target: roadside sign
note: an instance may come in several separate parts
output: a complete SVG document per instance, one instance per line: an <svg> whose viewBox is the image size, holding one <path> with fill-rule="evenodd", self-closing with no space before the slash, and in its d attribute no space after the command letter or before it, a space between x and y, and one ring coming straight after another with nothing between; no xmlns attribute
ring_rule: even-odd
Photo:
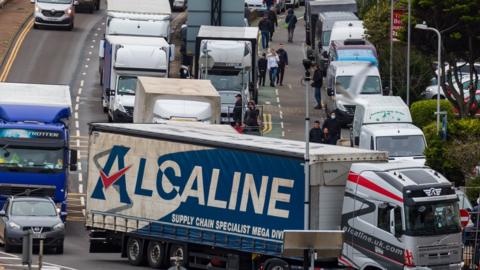
<svg viewBox="0 0 480 270"><path fill-rule="evenodd" d="M464 227L468 225L470 219L470 215L468 211L464 209L460 209L460 219L462 227Z"/></svg>

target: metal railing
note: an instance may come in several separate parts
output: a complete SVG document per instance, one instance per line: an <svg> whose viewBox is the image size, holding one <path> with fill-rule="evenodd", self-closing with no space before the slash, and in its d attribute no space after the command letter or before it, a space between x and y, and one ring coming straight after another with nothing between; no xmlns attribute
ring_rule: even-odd
<svg viewBox="0 0 480 270"><path fill-rule="evenodd" d="M259 112L258 119L258 126L248 126L245 122L245 115L248 108L245 106L242 111L241 118L240 120L242 123L240 130L243 134L258 135L263 136L264 128L265 122L264 124L263 118L264 120L264 109L263 105L257 105L256 108ZM233 112L235 107L234 105L227 107L227 112L222 112L221 117L222 124L223 123L229 123L233 126L235 127L235 123L234 114Z"/></svg>

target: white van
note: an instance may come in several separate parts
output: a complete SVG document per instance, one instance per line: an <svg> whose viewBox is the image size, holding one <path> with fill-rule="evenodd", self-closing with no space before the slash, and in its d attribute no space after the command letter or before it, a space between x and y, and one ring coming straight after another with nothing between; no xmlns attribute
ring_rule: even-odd
<svg viewBox="0 0 480 270"><path fill-rule="evenodd" d="M74 26L75 7L79 4L77 0L31 0L31 4L35 4L34 17L34 23L33 27L37 29L41 26L53 26L66 27L69 31L73 30Z"/></svg>
<svg viewBox="0 0 480 270"><path fill-rule="evenodd" d="M357 20L350 20L348 21L336 21L333 25L330 36L330 41L352 39L365 39L365 29L363 25L363 21Z"/></svg>
<svg viewBox="0 0 480 270"><path fill-rule="evenodd" d="M340 122L344 125L350 124L353 120L355 112L355 105L351 98L344 95L338 88L341 87L347 91L349 95L353 97L364 96L382 95L382 84L380 74L378 68L366 62L342 62L334 61L329 66L327 71L326 84L328 96L325 102L326 103L328 112L335 111Z"/></svg>

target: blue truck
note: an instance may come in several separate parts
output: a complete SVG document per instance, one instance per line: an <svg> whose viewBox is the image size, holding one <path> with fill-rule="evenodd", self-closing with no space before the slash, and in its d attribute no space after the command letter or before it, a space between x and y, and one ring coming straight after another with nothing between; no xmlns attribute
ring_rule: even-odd
<svg viewBox="0 0 480 270"><path fill-rule="evenodd" d="M345 230L342 255L332 260L355 269L409 269L413 266L442 266L437 269L460 269L461 255L461 230L458 219L458 199L450 182L433 170L410 163L388 163L387 153L354 148L317 144L310 144L310 178L306 184L304 172L304 142L239 134L234 132L221 131L212 124L131 124L95 123L90 125L86 225L90 233L90 252L120 252L133 265L141 265L147 262L153 268L169 267L173 262L189 269L218 269L239 270L252 269L279 270L298 269L303 259L286 254L283 249L284 230ZM436 224L425 226L428 213L435 215ZM417 220L411 218L416 215L426 218Z"/></svg>
<svg viewBox="0 0 480 270"><path fill-rule="evenodd" d="M7 83L0 83L0 141L0 206L3 207L6 197L18 195L45 196L52 197L57 207L62 213L62 218L66 219L69 170L75 171L77 167L77 151L69 148L69 120L72 113L70 91L69 86L56 85Z"/></svg>

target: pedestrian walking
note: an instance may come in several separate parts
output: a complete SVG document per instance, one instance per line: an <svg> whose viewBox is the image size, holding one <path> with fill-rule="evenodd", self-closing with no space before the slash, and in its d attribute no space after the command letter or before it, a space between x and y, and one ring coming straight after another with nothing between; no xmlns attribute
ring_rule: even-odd
<svg viewBox="0 0 480 270"><path fill-rule="evenodd" d="M258 59L259 80L259 85L261 86L265 86L266 75L267 71L267 62L266 54L264 53L262 53L262 57Z"/></svg>
<svg viewBox="0 0 480 270"><path fill-rule="evenodd" d="M263 2L266 6L266 9L267 11L271 9L274 3L274 0L263 0Z"/></svg>
<svg viewBox="0 0 480 270"><path fill-rule="evenodd" d="M275 27L278 27L278 23L277 16L275 8L273 8L273 7L269 9L268 12L267 16L271 23L270 36L269 42L270 41L272 41L273 35L275 31Z"/></svg>
<svg viewBox="0 0 480 270"><path fill-rule="evenodd" d="M267 56L267 68L269 72L270 85L271 87L275 87L276 80L278 73L278 65L279 59L274 49L270 49L270 51L268 55Z"/></svg>
<svg viewBox="0 0 480 270"><path fill-rule="evenodd" d="M268 14L264 14L263 18L259 21L258 26L261 33L262 44L262 48L265 49L269 48L270 33L272 26L273 28L272 23L268 18Z"/></svg>
<svg viewBox="0 0 480 270"><path fill-rule="evenodd" d="M335 145L337 141L339 138L340 140L341 126L341 125L337 118L336 120L336 116L335 112L331 112L330 117L325 120L322 127L323 129L327 128L331 137L333 137L331 139L335 141Z"/></svg>
<svg viewBox="0 0 480 270"><path fill-rule="evenodd" d="M255 102L252 100L248 102L248 106L246 112L245 111L244 121L245 125L244 132L245 133L256 135L261 135L260 132L260 125L261 121L259 119L260 113L258 109L256 107Z"/></svg>
<svg viewBox="0 0 480 270"><path fill-rule="evenodd" d="M309 134L309 141L315 143L322 143L323 134L320 126L320 122L318 120L316 121L315 121L312 129L310 130Z"/></svg>
<svg viewBox="0 0 480 270"><path fill-rule="evenodd" d="M288 34L288 42L293 42L294 31L296 26L297 20L297 18L295 14L294 15L294 11L291 7L288 11L288 13L285 19L285 22L289 25L287 26Z"/></svg>
<svg viewBox="0 0 480 270"><path fill-rule="evenodd" d="M279 84L281 86L283 85L283 81L286 67L288 67L288 54L284 48L282 43L280 46L278 50L276 52L278 56L279 61L278 62L278 68L277 85Z"/></svg>
<svg viewBox="0 0 480 270"><path fill-rule="evenodd" d="M325 144L336 145L336 141L337 141L334 136L330 133L329 129L325 127L326 128L323 128L322 140L320 141Z"/></svg>
<svg viewBox="0 0 480 270"><path fill-rule="evenodd" d="M311 85L314 89L314 96L317 103L317 105L313 108L318 109L322 109L321 98L321 90L323 83L323 72L319 64L315 64L315 68L313 77L313 81Z"/></svg>
<svg viewBox="0 0 480 270"><path fill-rule="evenodd" d="M242 121L241 119L242 115L242 106L243 108L242 96L239 94L238 94L235 96L236 100L233 110L233 120L235 124L237 124L241 125Z"/></svg>

